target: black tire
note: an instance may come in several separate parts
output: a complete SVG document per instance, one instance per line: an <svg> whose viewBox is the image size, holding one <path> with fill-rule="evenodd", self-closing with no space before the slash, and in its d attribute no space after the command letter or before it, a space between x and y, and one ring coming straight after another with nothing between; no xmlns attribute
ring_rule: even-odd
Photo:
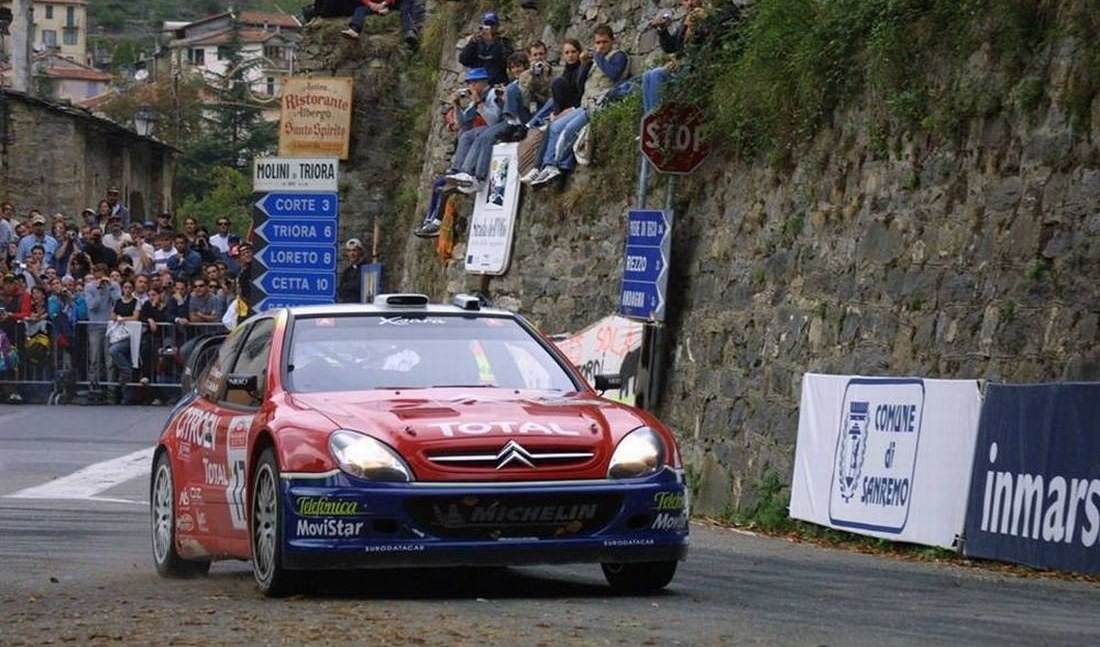
<svg viewBox="0 0 1100 647"><path fill-rule="evenodd" d="M648 593L662 589L670 583L674 576L679 562L673 561L629 563L605 563L601 564L604 575L610 586L618 592L629 593Z"/></svg>
<svg viewBox="0 0 1100 647"><path fill-rule="evenodd" d="M150 496L151 534L154 561L158 574L164 577L182 578L206 575L210 568L211 562L206 560L198 561L183 559L176 550L175 525L176 520L175 507L175 494L171 464L167 452L161 452L155 464Z"/></svg>
<svg viewBox="0 0 1100 647"><path fill-rule="evenodd" d="M252 569L258 588L265 596L273 597L283 596L296 590L297 580L295 574L284 569L282 565L283 536L282 527L284 515L279 470L273 448L267 448L262 453L254 471L250 491L250 512L249 519Z"/></svg>

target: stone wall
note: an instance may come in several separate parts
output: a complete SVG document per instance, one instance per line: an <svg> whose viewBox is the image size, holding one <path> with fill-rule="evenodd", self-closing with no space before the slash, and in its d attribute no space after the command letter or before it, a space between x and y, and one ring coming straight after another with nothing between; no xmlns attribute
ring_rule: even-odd
<svg viewBox="0 0 1100 647"><path fill-rule="evenodd" d="M1048 52L1051 96L1037 114L1004 113L969 124L969 132L955 144L921 138L897 140L889 153L876 153L858 108L843 112L784 168L716 155L676 190L665 378L655 410L680 435L691 471L699 480L698 509L711 514L744 505L768 471L790 479L802 375L806 372L972 378L1014 382L1100 379L1100 207L1100 101L1095 101L1090 132L1074 133L1059 105L1065 62L1077 55L1072 41L1061 41ZM583 168L560 190L524 191L510 271L488 284L496 303L522 311L548 332L572 331L616 310L626 212L636 192L629 168L616 174ZM411 237L431 177L444 169L448 139L434 105L420 177L420 208L394 214L390 233L401 273L389 275L386 288L425 291L439 298L478 288L479 280L462 272L464 242L459 235L450 265L441 265L431 243ZM667 2L582 0L563 34L543 25L544 13L513 11L503 17L512 32L537 34L554 49L567 34L587 41L597 22L612 22L640 70L655 46L651 33L634 29ZM455 38L471 26L485 3L469 3L465 15L436 2L435 11L454 11ZM453 49L444 49L437 98L459 78ZM650 205L662 203L665 180L651 182ZM971 72L976 79L985 73L979 59Z"/></svg>
<svg viewBox="0 0 1100 647"><path fill-rule="evenodd" d="M86 111L44 101L10 91L6 93L9 118L9 142L0 162L0 199L13 201L21 214L34 206L46 213L60 212L76 217L83 208L92 207L105 195L108 187L119 186L134 218L151 218L159 211L170 208L173 202L172 181L175 171L175 149L151 139L138 137L135 132L107 120L91 116Z"/></svg>

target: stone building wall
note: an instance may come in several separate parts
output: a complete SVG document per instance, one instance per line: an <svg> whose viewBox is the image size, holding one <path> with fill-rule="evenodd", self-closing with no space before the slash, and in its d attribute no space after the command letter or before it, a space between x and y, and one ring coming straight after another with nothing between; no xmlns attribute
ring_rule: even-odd
<svg viewBox="0 0 1100 647"><path fill-rule="evenodd" d="M0 199L13 201L21 213L34 206L45 213L61 212L74 217L85 207L94 207L110 186L119 186L134 218L152 218L158 211L170 208L173 202L172 185L175 169L175 149L151 139L139 137L132 130L77 109L32 98L19 93L7 92L8 127L9 143L0 158Z"/></svg>
<svg viewBox="0 0 1100 647"><path fill-rule="evenodd" d="M889 153L875 152L858 107L843 112L784 168L716 155L676 189L665 378L655 410L681 436L689 468L699 486L696 509L713 514L751 502L754 487L769 471L790 479L802 375L807 372L987 379L1015 382L1100 379L1100 101L1094 101L1091 130L1074 133L1059 105L1066 61L1078 55L1071 40L1051 44L1047 106L1027 116L1010 110L972 124L960 142L944 143L922 138L899 140ZM630 171L616 176L581 168L561 190L523 191L510 271L488 283L495 302L523 312L548 332L575 330L617 309L626 213L636 192ZM479 279L463 273L464 236L459 235L449 265L441 264L431 243L411 237L432 176L443 170L449 138L434 104L420 177L419 208L394 214L389 233L398 272L388 276L386 288L423 291L440 298L479 287ZM503 17L512 32L537 34L555 49L566 35L588 40L597 22L612 22L640 71L656 46L651 33L636 30L654 11L673 2L582 0L561 34L542 23L543 15L515 10ZM446 48L436 97L459 78L453 49ZM455 38L470 28L485 3L472 3ZM663 203L664 179L650 183L650 206ZM971 72L975 80L986 73L978 59Z"/></svg>

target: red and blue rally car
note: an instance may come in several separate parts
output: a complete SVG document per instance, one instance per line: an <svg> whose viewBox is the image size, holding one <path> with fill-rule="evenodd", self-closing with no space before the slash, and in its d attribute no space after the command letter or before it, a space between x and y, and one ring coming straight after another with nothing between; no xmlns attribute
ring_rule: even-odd
<svg viewBox="0 0 1100 647"><path fill-rule="evenodd" d="M249 559L260 591L272 596L292 591L302 570L463 565L510 565L580 562L600 563L611 586L634 592L667 586L688 547L688 504L680 453L671 432L648 413L604 398L592 389L552 343L514 312L483 308L475 297L458 296L454 305L430 305L423 295L382 295L369 305L305 306L273 310L248 319L217 344L207 343L206 360L193 364L192 389L174 409L157 443L151 484L152 545L157 571L166 577L203 574L215 559ZM615 377L599 376L596 387L607 389Z"/></svg>

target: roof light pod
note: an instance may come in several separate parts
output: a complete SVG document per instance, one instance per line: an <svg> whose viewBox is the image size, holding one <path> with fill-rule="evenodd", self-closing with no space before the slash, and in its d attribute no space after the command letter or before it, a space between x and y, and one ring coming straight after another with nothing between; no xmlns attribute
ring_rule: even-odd
<svg viewBox="0 0 1100 647"><path fill-rule="evenodd" d="M422 294L408 293L399 293L397 294L381 294L376 296L373 301L374 304L380 305L406 307L415 306L427 306L429 302L428 296Z"/></svg>

